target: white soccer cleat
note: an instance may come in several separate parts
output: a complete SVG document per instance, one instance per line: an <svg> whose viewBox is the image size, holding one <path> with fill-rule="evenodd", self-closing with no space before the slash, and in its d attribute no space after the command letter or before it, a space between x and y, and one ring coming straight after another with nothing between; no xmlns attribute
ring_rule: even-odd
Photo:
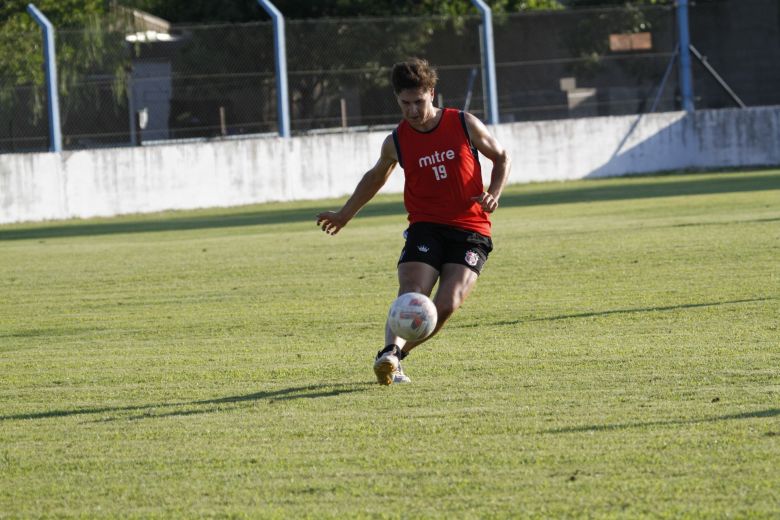
<svg viewBox="0 0 780 520"><path fill-rule="evenodd" d="M398 372L399 364L399 359L391 350L380 355L375 359L374 366L374 371L377 377L378 382L383 385L391 385L394 381L394 375Z"/></svg>
<svg viewBox="0 0 780 520"><path fill-rule="evenodd" d="M393 384L400 384L411 383L411 379L407 376L406 376L399 361L397 369L393 374Z"/></svg>

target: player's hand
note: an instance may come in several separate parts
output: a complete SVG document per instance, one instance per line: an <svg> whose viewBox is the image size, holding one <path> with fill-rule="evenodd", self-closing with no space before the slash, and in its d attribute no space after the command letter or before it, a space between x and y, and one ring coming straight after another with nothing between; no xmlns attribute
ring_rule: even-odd
<svg viewBox="0 0 780 520"><path fill-rule="evenodd" d="M338 212L326 211L317 215L317 224L325 233L333 235L337 234L347 223L348 219L343 218Z"/></svg>
<svg viewBox="0 0 780 520"><path fill-rule="evenodd" d="M479 204L485 212L490 213L496 210L498 206L498 202L489 192L484 192L479 195L471 198L471 199Z"/></svg>

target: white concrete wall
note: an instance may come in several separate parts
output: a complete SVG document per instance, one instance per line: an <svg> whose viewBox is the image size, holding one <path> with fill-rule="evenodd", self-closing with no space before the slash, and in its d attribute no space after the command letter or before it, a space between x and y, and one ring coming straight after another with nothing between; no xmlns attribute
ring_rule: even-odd
<svg viewBox="0 0 780 520"><path fill-rule="evenodd" d="M514 182L581 179L675 170L724 168L729 167L780 165L780 106L749 109L701 110L688 117L682 112L629 116L546 121L501 125L495 129L495 134L511 151L514 163L513 178Z"/></svg>
<svg viewBox="0 0 780 520"><path fill-rule="evenodd" d="M53 153L0 155L0 223L100 216L205 207L230 206L263 202L337 197L350 194L366 169L375 163L386 132L332 134L283 139L269 138ZM780 107L739 110L699 111L689 117L680 112L647 115L503 124L492 129L513 158L512 183L601 177L682 169L697 169L780 164ZM403 184L402 172L398 168L382 192L400 192ZM482 162L489 173L489 162Z"/></svg>

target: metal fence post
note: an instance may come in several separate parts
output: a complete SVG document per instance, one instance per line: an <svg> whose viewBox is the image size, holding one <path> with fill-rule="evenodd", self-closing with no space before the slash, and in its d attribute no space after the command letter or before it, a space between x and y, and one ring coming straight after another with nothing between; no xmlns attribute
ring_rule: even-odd
<svg viewBox="0 0 780 520"><path fill-rule="evenodd" d="M50 142L50 151L57 152L62 151L62 141L57 80L57 74L54 30L53 26L43 13L38 10L33 4L28 4L27 11L42 29L44 42L44 60L47 95L48 114Z"/></svg>
<svg viewBox="0 0 780 520"><path fill-rule="evenodd" d="M472 0L472 4L479 10L482 17L482 23L483 27L482 36L482 63L486 78L485 93L487 100L487 122L492 125L499 123L498 101L497 94L495 65L494 50L492 16L492 11L488 5L482 0Z"/></svg>
<svg viewBox="0 0 780 520"><path fill-rule="evenodd" d="M677 7L677 15L679 38L680 66L680 84L683 109L687 112L693 112L695 108L691 65L690 44L690 36L688 14L688 0L678 0Z"/></svg>
<svg viewBox="0 0 780 520"><path fill-rule="evenodd" d="M286 42L284 18L282 14L270 0L257 0L260 5L271 17L273 21L277 93L277 107L279 123L279 132L280 136L286 138L290 137L290 123L287 75Z"/></svg>

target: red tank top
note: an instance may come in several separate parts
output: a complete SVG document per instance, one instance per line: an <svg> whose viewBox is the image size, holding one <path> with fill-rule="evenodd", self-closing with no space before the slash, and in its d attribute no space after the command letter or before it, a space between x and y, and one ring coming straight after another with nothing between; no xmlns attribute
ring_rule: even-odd
<svg viewBox="0 0 780 520"><path fill-rule="evenodd" d="M490 237L491 224L487 214L471 197L479 196L484 190L478 154L467 133L464 113L454 109L443 109L440 121L434 129L424 132L417 131L404 119L393 132L393 136L399 161L405 176L404 201L410 223L427 222L442 224L473 231Z"/></svg>

